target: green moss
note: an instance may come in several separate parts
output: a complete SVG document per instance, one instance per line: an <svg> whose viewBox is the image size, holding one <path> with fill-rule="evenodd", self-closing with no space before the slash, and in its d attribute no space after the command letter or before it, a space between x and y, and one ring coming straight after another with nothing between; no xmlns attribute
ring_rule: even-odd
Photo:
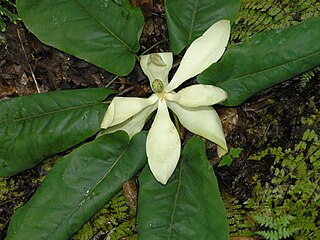
<svg viewBox="0 0 320 240"><path fill-rule="evenodd" d="M7 221L5 221L6 216L13 214L10 212L24 204L23 203L22 199L24 195L24 193L19 190L19 188L12 178L4 178L0 177L0 211L2 218L0 218L0 232L2 232L7 226ZM14 206L12 210L11 211L11 206ZM7 207L10 206L10 208ZM6 211L3 210L5 209Z"/></svg>
<svg viewBox="0 0 320 240"><path fill-rule="evenodd" d="M313 16L318 16L320 12L320 2L316 0L267 0L263 1L255 0L242 0L241 7L239 13L232 30L231 42L235 43L243 40L243 39L256 33L268 30L284 28L298 23Z"/></svg>
<svg viewBox="0 0 320 240"><path fill-rule="evenodd" d="M298 240L302 239L315 240L320 236L320 180L319 176L320 172L320 140L317 132L320 121L320 115L316 110L316 113L307 118L305 117L301 119L301 123L308 126L301 137L301 139L293 148L283 149L280 147L273 147L262 150L256 154L249 157L250 160L256 160L273 159L273 163L270 169L271 175L271 179L261 179L257 180L251 196L246 202L242 203L233 198L228 197L224 197L224 199L229 216L230 229L232 235L258 235L268 239L283 239L292 236ZM255 176L256 180L260 177Z"/></svg>
<svg viewBox="0 0 320 240"><path fill-rule="evenodd" d="M131 240L137 239L135 235L136 231L135 212L129 208L125 201L123 194L120 192L114 196L100 211L96 213L94 217L83 226L71 239L74 240L87 240L92 239L93 236L98 235L107 235L109 240L117 240L126 237L130 237Z"/></svg>

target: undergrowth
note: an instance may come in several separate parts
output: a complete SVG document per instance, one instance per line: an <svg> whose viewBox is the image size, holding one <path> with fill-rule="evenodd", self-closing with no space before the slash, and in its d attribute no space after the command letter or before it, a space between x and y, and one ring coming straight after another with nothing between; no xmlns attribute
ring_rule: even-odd
<svg viewBox="0 0 320 240"><path fill-rule="evenodd" d="M231 42L236 43L251 35L268 30L284 28L296 24L313 16L320 16L320 2L316 0L267 0L263 1L257 0L242 0L241 8L232 30Z"/></svg>
<svg viewBox="0 0 320 240"><path fill-rule="evenodd" d="M128 240L135 240L136 236L135 235L136 231L135 212L129 208L125 201L125 199L122 193L123 192L119 192L98 212L94 216L70 239L73 240L87 240L91 239L95 236L103 236L105 237L102 239L115 240L126 238Z"/></svg>
<svg viewBox="0 0 320 240"><path fill-rule="evenodd" d="M295 145L294 148L283 149L280 147L267 148L248 158L259 162L259 160L272 159L273 163L270 169L272 177L271 179L257 180L251 196L247 201L241 203L236 199L224 196L224 200L228 213L231 235L260 236L272 240L284 239L288 237L293 237L297 240L319 240L320 232L320 141L317 133L320 122L320 112L316 111L315 114L301 119L301 123L307 127L302 136L300 142Z"/></svg>
<svg viewBox="0 0 320 240"><path fill-rule="evenodd" d="M301 81L300 86L302 87L306 87L306 86L310 81L311 79L315 77L316 74L320 72L320 66L319 66L315 68L314 69L307 72L303 74L302 75L300 79Z"/></svg>
<svg viewBox="0 0 320 240"><path fill-rule="evenodd" d="M320 142L316 133L311 126L319 124L320 114L318 113L308 118L302 119L302 123L310 126L304 133L299 143L292 149L272 148L266 149L251 157L252 161L267 158L274 158L274 163L271 168L273 175L271 181L258 180L250 199L243 203L234 198L223 196L224 201L228 214L231 235L261 236L267 239L277 240L292 236L298 240L316 240L320 233L320 189L319 185L320 159ZM232 30L231 42L235 44L252 35L263 31L282 28L296 24L310 17L320 15L320 2L316 0L268 0L264 1L254 0L242 0L241 8ZM111 240L120 239L130 236L130 240L136 239L135 213L126 204L122 193L120 192L111 200L70 239L75 240L88 240L99 235ZM22 196L12 179L0 179L0 204L7 204ZM6 28L5 21L15 22L19 19L15 12L14 0L0 0L0 30L4 32ZM301 86L307 83L320 68L316 68L302 76ZM0 231L5 226L0 222ZM21 202L14 207L21 206Z"/></svg>
<svg viewBox="0 0 320 240"><path fill-rule="evenodd" d="M15 5L14 1L10 0L0 0L0 29L3 33L6 29L6 26L5 21L7 20L11 22L16 23L17 19L18 21L19 19L18 15L12 10L15 10Z"/></svg>
<svg viewBox="0 0 320 240"><path fill-rule="evenodd" d="M231 37L230 41L233 45L243 41L244 39L260 32L277 29L282 29L299 23L313 16L320 16L320 0L267 0L263 1L257 0L242 0L239 12L232 28ZM305 87L311 78L320 71L320 66L307 72L301 76L301 87Z"/></svg>

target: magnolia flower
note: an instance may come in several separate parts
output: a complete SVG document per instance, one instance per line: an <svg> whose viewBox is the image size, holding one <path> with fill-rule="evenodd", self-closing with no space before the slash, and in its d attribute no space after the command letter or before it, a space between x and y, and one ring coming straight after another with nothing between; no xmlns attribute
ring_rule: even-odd
<svg viewBox="0 0 320 240"><path fill-rule="evenodd" d="M198 84L184 88L178 92L173 91L184 82L200 73L209 66L219 60L224 52L229 39L230 31L230 23L226 20L221 20L213 25L200 37L193 42L187 50L175 74L170 82L168 82L168 75L172 65L173 57L171 52L150 54L142 56L140 62L142 69L149 79L151 87L154 92L149 98L123 97L115 97L111 103L104 117L101 127L107 129L106 132L113 132L119 130L123 130L127 132L130 137L141 131L147 118L157 108L157 112L147 137L146 148L149 166L155 178L162 184L166 184L176 167L180 156L181 146L179 133L170 118L168 108L174 112L183 126L190 131L207 139L217 144L218 155L221 156L227 152L227 146L220 120L218 115L211 105L224 101L228 97L225 91L215 86Z"/></svg>

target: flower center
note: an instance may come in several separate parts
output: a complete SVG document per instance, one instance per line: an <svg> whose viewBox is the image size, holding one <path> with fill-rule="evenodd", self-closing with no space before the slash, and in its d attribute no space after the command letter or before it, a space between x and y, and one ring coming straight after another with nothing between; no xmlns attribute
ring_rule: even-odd
<svg viewBox="0 0 320 240"><path fill-rule="evenodd" d="M153 79L152 85L152 87L151 85L153 91L156 93L162 93L164 88L163 82L161 80L157 79L155 79L154 81Z"/></svg>

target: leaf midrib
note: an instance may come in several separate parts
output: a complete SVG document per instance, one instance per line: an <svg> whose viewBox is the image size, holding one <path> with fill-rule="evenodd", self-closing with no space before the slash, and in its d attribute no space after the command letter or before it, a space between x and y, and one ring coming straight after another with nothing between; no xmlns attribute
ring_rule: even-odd
<svg viewBox="0 0 320 240"><path fill-rule="evenodd" d="M108 27L102 22L97 18L95 16L91 11L82 4L81 4L79 0L75 0L76 4L78 4L93 20L97 22L97 23L102 29L106 31L117 40L131 52L134 52L119 36Z"/></svg>
<svg viewBox="0 0 320 240"><path fill-rule="evenodd" d="M178 202L180 194L180 190L182 182L182 162L180 159L179 170L179 176L176 191L174 203L173 208L171 219L168 230L169 235L168 236L168 240L170 240L172 237L172 231L176 213Z"/></svg>
<svg viewBox="0 0 320 240"><path fill-rule="evenodd" d="M63 226L63 223L73 215L79 208L81 206L88 200L88 198L100 184L108 175L110 173L120 160L125 152L126 152L129 146L128 144L122 152L121 152L119 156L116 160L111 166L108 170L100 179L91 189L88 193L85 194L83 199L81 199L77 205L72 211L72 212L65 217L60 223L52 232L51 236L49 239L54 239L52 238L54 235L52 234L56 233L61 226Z"/></svg>
<svg viewBox="0 0 320 240"><path fill-rule="evenodd" d="M192 16L190 29L188 37L188 45L190 45L192 41L193 29L194 29L195 19L196 16L199 3L199 0L196 1L196 6Z"/></svg>
<svg viewBox="0 0 320 240"><path fill-rule="evenodd" d="M0 121L0 125L6 124L6 122L13 123L19 122L22 121L28 121L37 118L39 118L62 112L65 111L71 111L77 109L85 108L96 105L103 105L103 103L101 102L96 102L94 103L86 104L79 106L70 107L66 108L61 108L56 110L43 113L30 116L26 117L19 118L17 119L9 119Z"/></svg>
<svg viewBox="0 0 320 240"><path fill-rule="evenodd" d="M312 57L312 56L320 53L320 51L314 53L313 54L309 54L306 56L301 57L294 60L288 61L282 64L270 67L257 72L252 73L239 77L228 80L221 83L218 83L215 85L220 86L221 86L225 84L226 83L231 83L235 81L241 81L241 79L243 79L247 78L251 76L262 74L263 72L267 72L273 69L274 69L290 64L294 62L301 61L302 61L307 58Z"/></svg>

